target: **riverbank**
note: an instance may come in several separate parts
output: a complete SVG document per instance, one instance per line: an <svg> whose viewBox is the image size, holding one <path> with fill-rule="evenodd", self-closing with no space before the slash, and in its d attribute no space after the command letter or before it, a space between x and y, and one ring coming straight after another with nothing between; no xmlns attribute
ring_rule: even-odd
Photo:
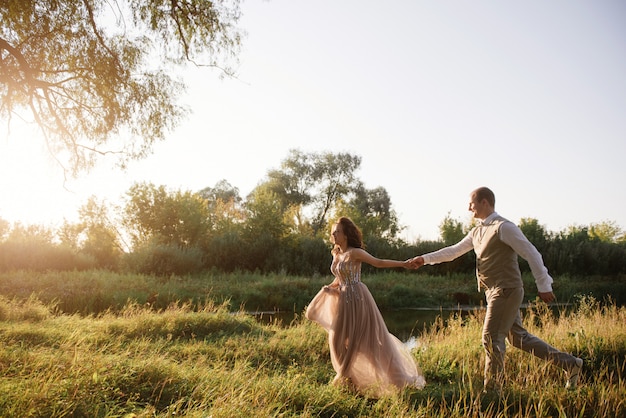
<svg viewBox="0 0 626 418"><path fill-rule="evenodd" d="M381 312L389 331L405 343L418 338L434 324L441 320L445 324L451 318L459 317L463 318L473 315L481 315L486 306L464 305L459 305L455 307L425 308L404 308L389 310L382 310ZM300 319L301 313L280 311L265 311L263 312L245 312L264 324L273 324L278 326L289 327ZM575 303L552 303L547 306L555 317L566 315L577 307ZM521 304L521 313L525 315L527 311L535 308L535 302Z"/></svg>
<svg viewBox="0 0 626 418"><path fill-rule="evenodd" d="M220 304L227 303L232 311L250 311L289 312L300 314L319 289L333 279L329 276L321 277L296 277L276 274L266 275L252 273L210 274L195 276L172 276L167 278L134 274L121 274L104 271L66 272L33 272L20 271L0 273L0 295L10 298L27 299L33 295L46 304L53 303L60 312L72 314L76 313L85 315L120 310L129 302L159 310L165 309L173 303L180 302L198 306L210 301ZM369 288L382 312L403 309L458 309L459 305L473 307L483 304L483 294L477 291L475 277L466 275L432 276L415 272L389 272L364 276L363 281ZM554 278L554 290L558 303L572 303L582 296L591 296L600 301L610 298L618 305L626 305L626 275L614 277L576 277L563 276ZM525 273L525 302L534 302L537 296L536 287L531 276Z"/></svg>

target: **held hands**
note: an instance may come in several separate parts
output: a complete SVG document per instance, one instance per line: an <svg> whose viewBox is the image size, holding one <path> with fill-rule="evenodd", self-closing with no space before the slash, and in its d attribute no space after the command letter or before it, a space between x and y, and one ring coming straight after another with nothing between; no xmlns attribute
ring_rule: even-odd
<svg viewBox="0 0 626 418"><path fill-rule="evenodd" d="M412 269L417 269L423 266L424 265L424 261L423 257L419 256L416 256L416 257L409 259L405 261L405 268Z"/></svg>

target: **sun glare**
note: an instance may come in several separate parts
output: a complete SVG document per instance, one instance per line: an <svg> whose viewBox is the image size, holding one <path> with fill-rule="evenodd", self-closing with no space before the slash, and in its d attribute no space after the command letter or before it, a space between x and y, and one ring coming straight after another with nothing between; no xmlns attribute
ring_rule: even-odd
<svg viewBox="0 0 626 418"><path fill-rule="evenodd" d="M11 133L3 138L0 143L0 218L12 222L20 222L24 224L46 224L56 218L66 210L67 196L60 192L63 188L63 176L62 171L47 151L44 140L38 135L32 133L30 129L23 128L18 133L13 127Z"/></svg>

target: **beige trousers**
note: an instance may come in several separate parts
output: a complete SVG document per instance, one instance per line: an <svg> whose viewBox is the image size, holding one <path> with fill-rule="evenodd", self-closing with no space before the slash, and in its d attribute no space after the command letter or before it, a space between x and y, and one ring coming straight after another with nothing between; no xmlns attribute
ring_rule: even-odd
<svg viewBox="0 0 626 418"><path fill-rule="evenodd" d="M493 384L504 384L504 359L506 348L505 339L508 339L510 344L545 360L549 361L562 368L569 370L575 366L576 357L561 351L551 346L539 338L529 333L523 326L520 314L520 308L524 295L524 288L513 288L509 289L491 288L486 291L487 310L482 333L482 341L486 355L484 375L485 386Z"/></svg>

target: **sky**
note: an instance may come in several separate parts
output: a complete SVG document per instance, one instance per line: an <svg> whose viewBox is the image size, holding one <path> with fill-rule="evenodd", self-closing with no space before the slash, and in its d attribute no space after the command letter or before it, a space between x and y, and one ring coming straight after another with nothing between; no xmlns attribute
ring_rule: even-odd
<svg viewBox="0 0 626 418"><path fill-rule="evenodd" d="M189 88L179 102L193 111L145 160L132 163L124 173L105 160L87 175L64 182L60 167L48 157L36 128L13 122L9 133L4 120L0 132L0 219L28 224L60 225L65 220L76 221L78 208L91 196L116 205L134 182L148 182L175 190L197 191L226 179L244 197L273 169L278 169L293 148L307 153L348 152L363 158L357 175L368 188L385 187L404 230L402 236L409 241L438 239L441 220L448 216L465 223L471 218L467 209L470 191L484 185L495 191L497 212L518 224L521 218L534 218L549 231L556 232L576 224L580 226L609 221L626 230L626 3L621 0L438 1L428 0L356 1L244 0L240 25L246 32L235 79L220 79L214 70L190 68L179 74Z"/></svg>

